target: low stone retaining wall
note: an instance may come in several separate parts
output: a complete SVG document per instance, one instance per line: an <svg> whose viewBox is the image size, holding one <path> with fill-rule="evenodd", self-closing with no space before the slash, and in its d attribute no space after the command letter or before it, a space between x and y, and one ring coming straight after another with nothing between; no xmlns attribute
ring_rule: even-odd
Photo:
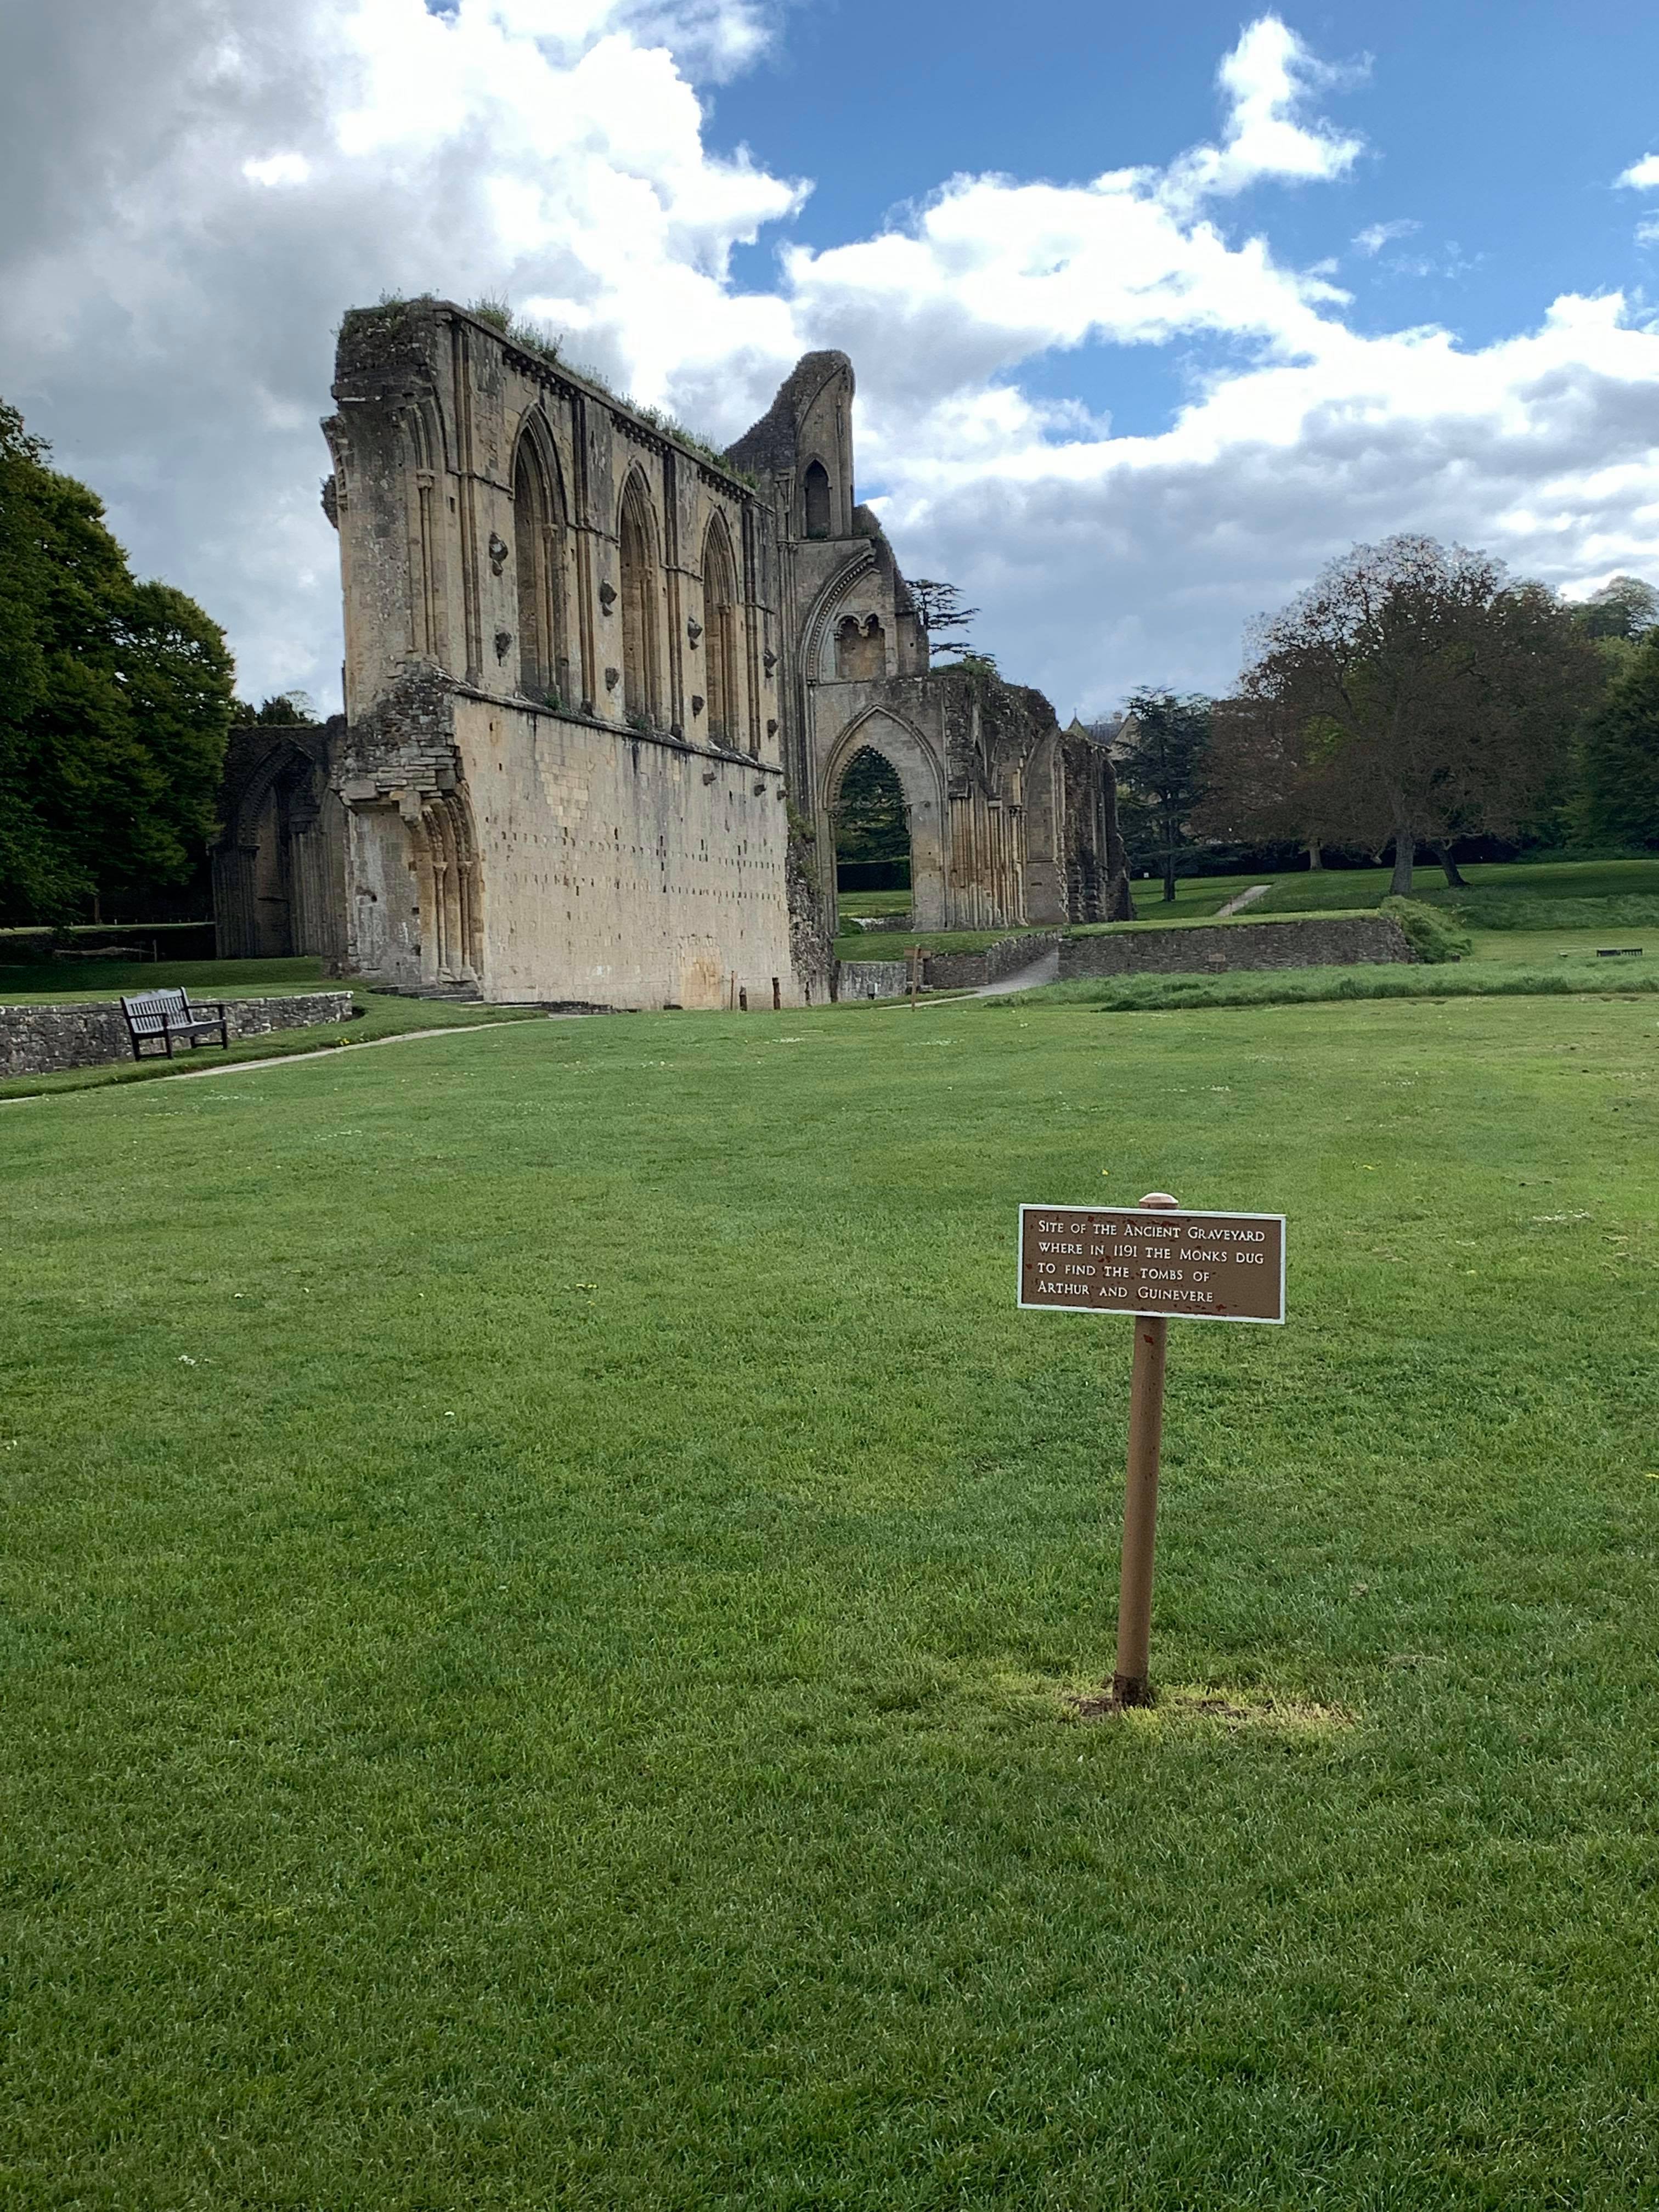
<svg viewBox="0 0 1659 2212"><path fill-rule="evenodd" d="M1060 980L1143 973L1213 973L1321 966L1411 963L1416 957L1408 941L1395 921L1378 915L1226 924L1215 927L1127 930L1096 935L1065 937L1060 943Z"/></svg>
<svg viewBox="0 0 1659 2212"><path fill-rule="evenodd" d="M928 952L924 956L923 988L933 990L979 989L1030 966L1060 942L1058 933L1037 933L1000 940L983 951L974 953ZM902 954L888 959L840 963L838 994L842 1000L904 996L907 988L908 964Z"/></svg>
<svg viewBox="0 0 1659 2212"><path fill-rule="evenodd" d="M925 981L929 988L942 989L982 988L1036 963L1060 941L1058 933L1028 934L1003 939L980 953L929 953L926 962Z"/></svg>
<svg viewBox="0 0 1659 2212"><path fill-rule="evenodd" d="M0 1006L0 1076L36 1074L131 1060L131 1048L125 1020L118 1002L83 1004ZM224 1001L228 1029L233 1041L282 1030L343 1023L353 1018L354 1000L349 990ZM185 1048L175 1048L175 1058L199 1065L216 1048L208 1046L194 1055Z"/></svg>
<svg viewBox="0 0 1659 2212"><path fill-rule="evenodd" d="M836 988L838 998L843 1002L853 1000L903 996L907 987L907 964L902 959L877 961L839 962Z"/></svg>

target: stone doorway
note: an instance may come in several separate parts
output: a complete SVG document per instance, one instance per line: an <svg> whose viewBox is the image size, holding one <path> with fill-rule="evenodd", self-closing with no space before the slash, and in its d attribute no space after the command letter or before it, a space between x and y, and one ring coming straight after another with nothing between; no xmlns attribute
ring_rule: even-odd
<svg viewBox="0 0 1659 2212"><path fill-rule="evenodd" d="M824 890L837 917L843 880L851 888L866 870L884 866L908 876L911 926L921 931L945 927L944 811L937 768L916 734L888 714L877 714L866 718L844 736L830 763L825 788L828 834L823 846L829 858Z"/></svg>

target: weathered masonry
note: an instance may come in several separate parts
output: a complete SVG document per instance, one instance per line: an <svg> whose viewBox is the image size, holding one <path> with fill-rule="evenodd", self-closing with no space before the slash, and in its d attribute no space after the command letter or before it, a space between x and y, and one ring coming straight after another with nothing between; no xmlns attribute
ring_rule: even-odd
<svg viewBox="0 0 1659 2212"><path fill-rule="evenodd" d="M896 770L909 812L915 921L921 928L1107 919L1127 907L1109 757L1080 731L1061 732L1042 696L1004 684L984 665L931 669L927 635L878 521L854 497L851 364L834 352L805 356L765 417L722 456L469 311L427 299L348 313L339 339L325 505L339 531L345 617L345 713L325 730L237 732L215 867L221 952L322 951L348 971L398 988L631 1007L765 1005L829 996L836 890L834 817L846 767L867 746Z"/></svg>
<svg viewBox="0 0 1659 2212"><path fill-rule="evenodd" d="M1117 835L1115 777L1107 751L1076 724L1063 732L1046 697L1003 681L982 661L931 667L927 634L878 520L855 498L852 431L854 369L844 354L818 351L802 358L766 416L728 451L759 483L779 536L783 662L780 704L790 787L799 811L813 819L820 896L834 913L834 823L845 771L866 747L884 756L897 773L909 818L914 925L922 930L1119 919L1130 912L1125 857Z"/></svg>

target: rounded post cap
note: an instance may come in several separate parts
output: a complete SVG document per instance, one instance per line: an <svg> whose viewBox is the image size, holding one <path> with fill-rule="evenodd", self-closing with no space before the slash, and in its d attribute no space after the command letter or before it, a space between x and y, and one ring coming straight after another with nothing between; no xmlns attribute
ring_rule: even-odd
<svg viewBox="0 0 1659 2212"><path fill-rule="evenodd" d="M1145 1208L1178 1208L1180 1202L1176 1198L1166 1193L1156 1192L1143 1195L1138 1202L1139 1206Z"/></svg>

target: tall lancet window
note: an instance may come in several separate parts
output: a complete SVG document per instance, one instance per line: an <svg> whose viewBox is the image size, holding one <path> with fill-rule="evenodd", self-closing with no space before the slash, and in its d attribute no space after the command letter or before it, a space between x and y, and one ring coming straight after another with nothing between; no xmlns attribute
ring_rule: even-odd
<svg viewBox="0 0 1659 2212"><path fill-rule="evenodd" d="M555 466L530 434L520 441L514 473L514 551L519 620L520 689L527 696L539 700L565 694L570 687L564 628L565 532L562 506Z"/></svg>
<svg viewBox="0 0 1659 2212"><path fill-rule="evenodd" d="M623 495L619 529L623 656L623 678L624 708L629 718L653 724L660 720L658 562L656 556L656 535L647 495L637 474L630 477Z"/></svg>
<svg viewBox="0 0 1659 2212"><path fill-rule="evenodd" d="M711 523L705 543L703 577L708 732L710 738L736 748L741 746L742 715L736 579L729 538L723 522L718 517Z"/></svg>

